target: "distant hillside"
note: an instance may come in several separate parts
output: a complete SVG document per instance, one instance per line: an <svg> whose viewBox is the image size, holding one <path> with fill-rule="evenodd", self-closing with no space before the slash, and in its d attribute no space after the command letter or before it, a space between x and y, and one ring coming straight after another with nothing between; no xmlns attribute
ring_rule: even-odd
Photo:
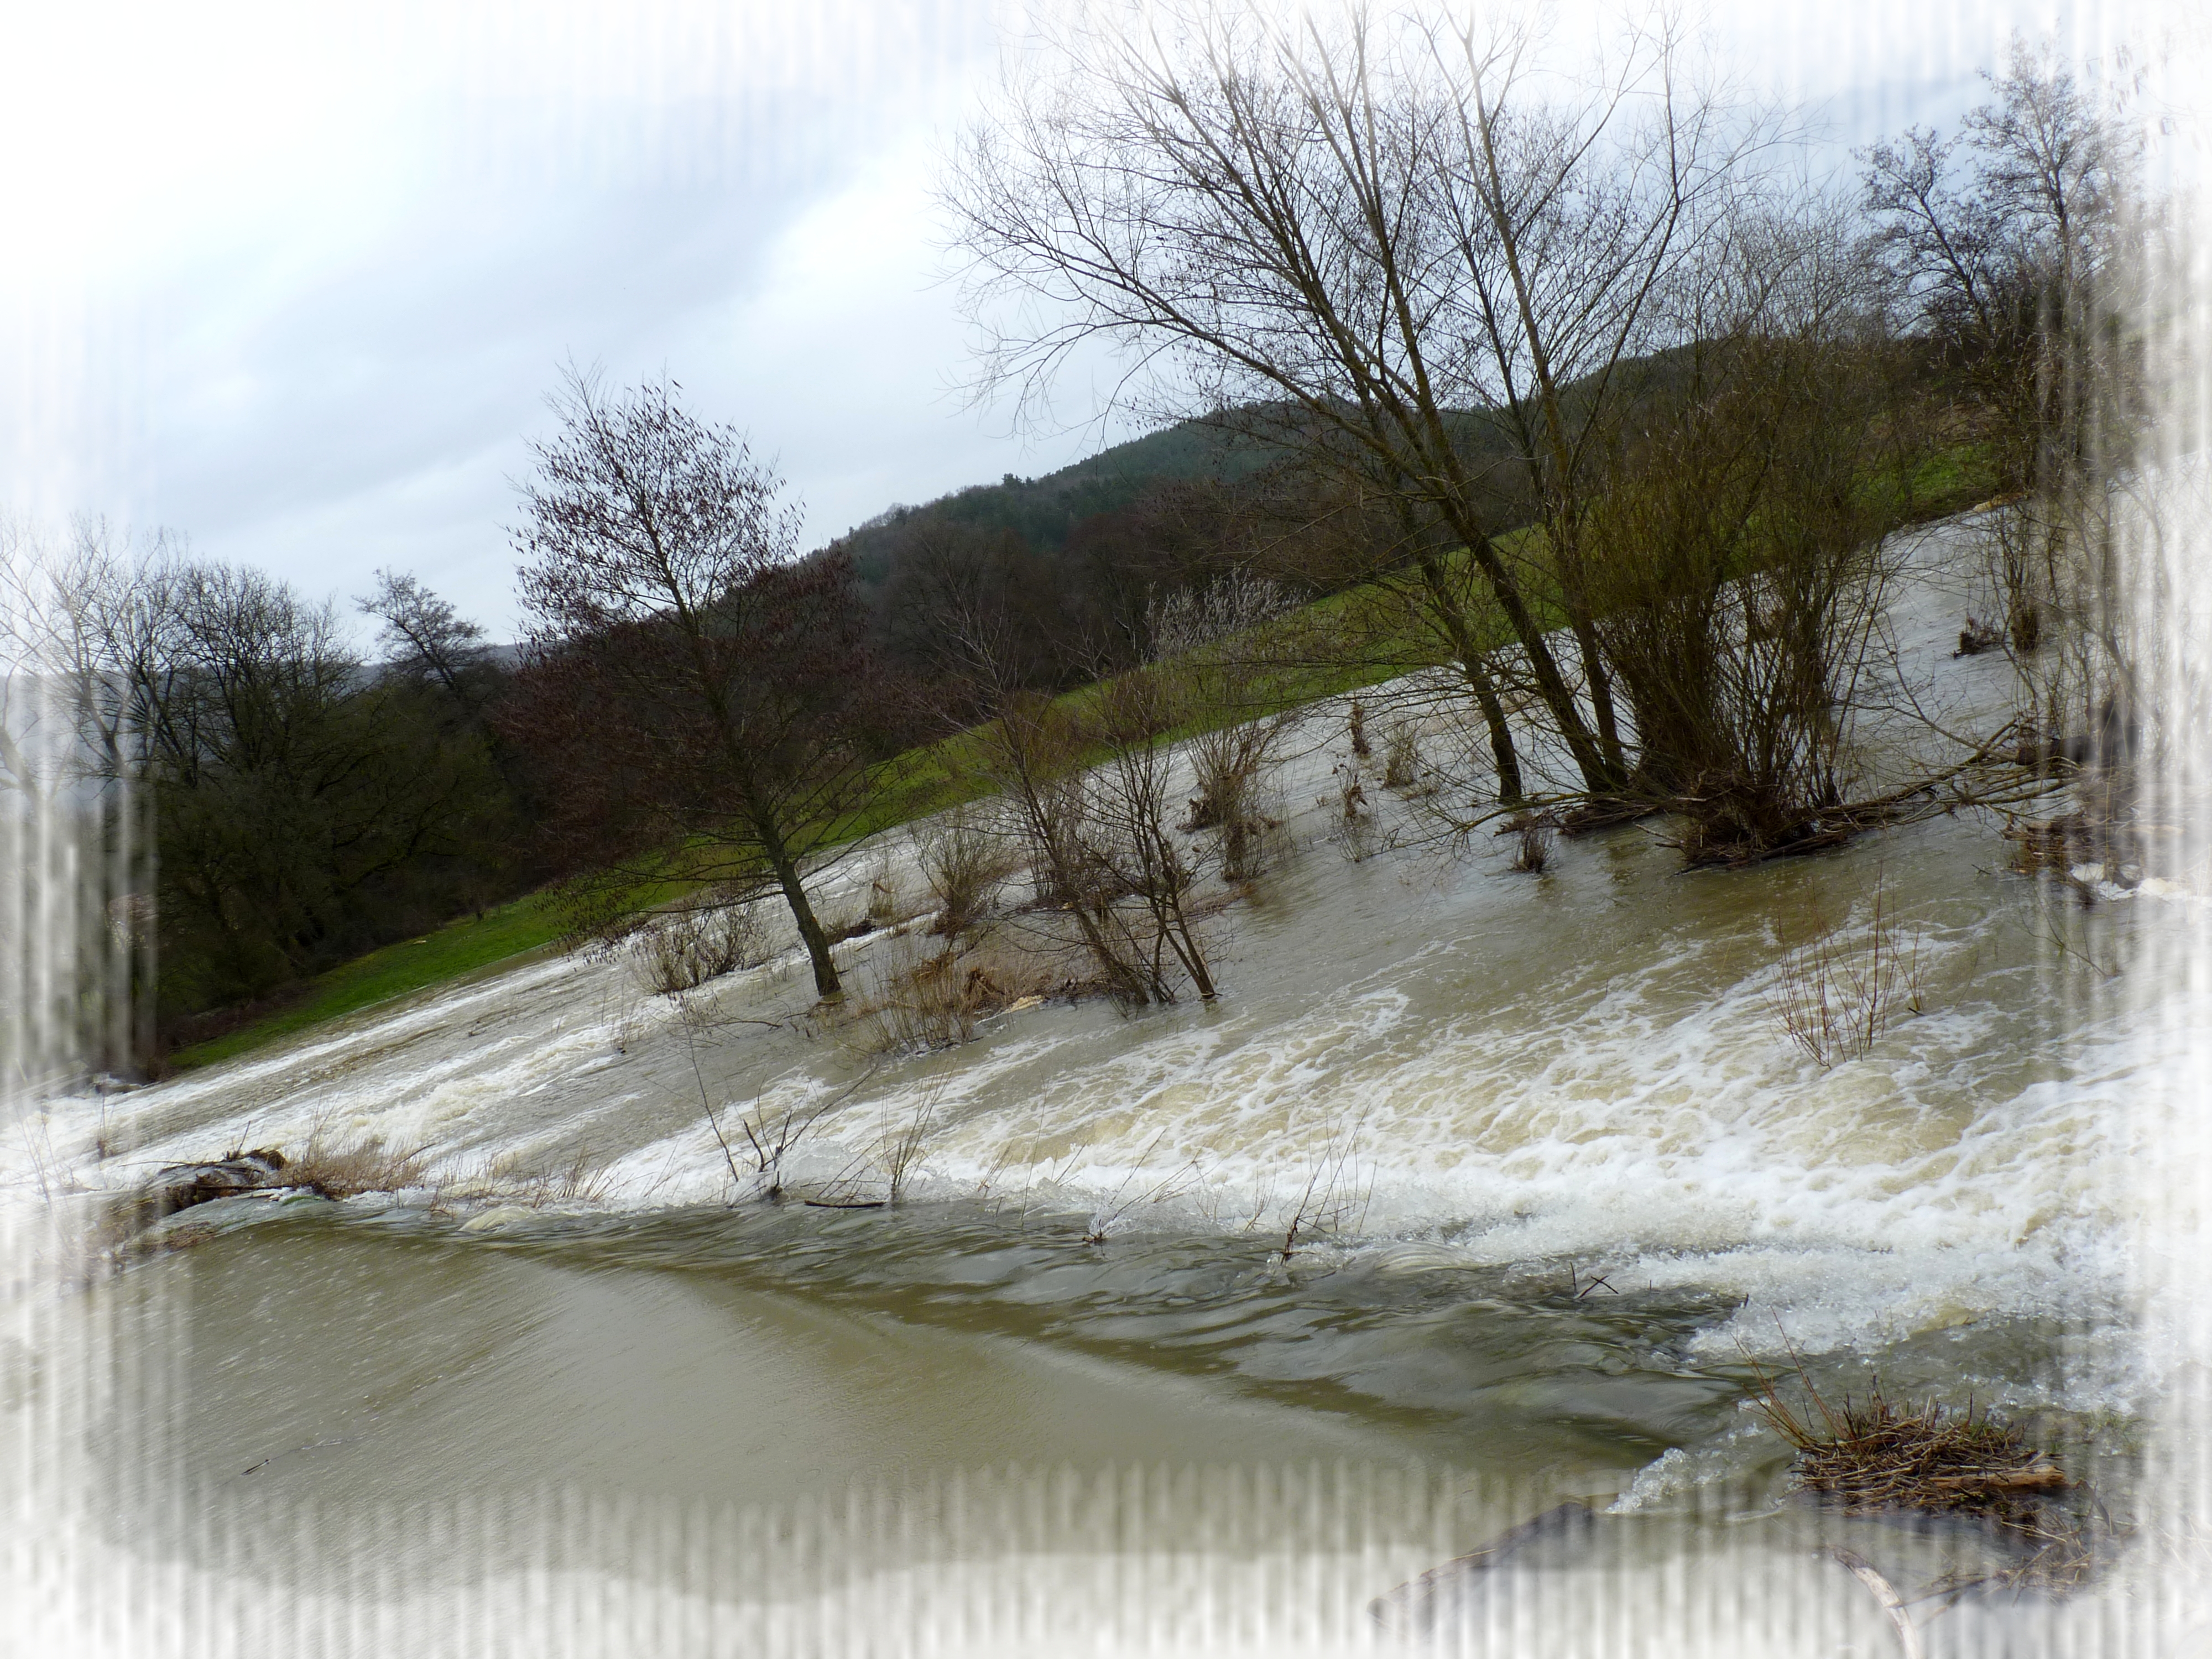
<svg viewBox="0 0 2212 1659"><path fill-rule="evenodd" d="M1045 476L1024 480L1009 473L1000 483L972 485L923 504L894 506L829 544L850 554L864 588L880 590L889 576L902 526L918 515L931 514L983 532L1016 531L1030 548L1049 558L1062 548L1073 530L1085 520L1127 507L1158 484L1199 481L1233 482L1253 475L1278 453L1203 422L1191 419L1117 446ZM1611 375L1614 391L1633 401L1679 391L1691 359L1687 349L1677 348L1649 356L1624 359ZM1515 447L1496 411L1467 410L1449 415L1455 441L1480 472L1508 460ZM1560 388L1572 419L1590 395L1593 381L1584 379ZM1510 495L1525 484L1516 470L1493 472L1491 483Z"/></svg>
<svg viewBox="0 0 2212 1659"><path fill-rule="evenodd" d="M982 531L1014 530L1032 547L1045 552L1056 551L1082 520L1128 506L1155 483L1206 479L1230 480L1250 475L1266 462L1264 453L1199 422L1191 420L1119 445L1049 474L1025 480L1010 474L998 484L972 485L926 504L893 507L831 544L850 554L863 584L872 588L885 580L900 526L918 514L932 513Z"/></svg>

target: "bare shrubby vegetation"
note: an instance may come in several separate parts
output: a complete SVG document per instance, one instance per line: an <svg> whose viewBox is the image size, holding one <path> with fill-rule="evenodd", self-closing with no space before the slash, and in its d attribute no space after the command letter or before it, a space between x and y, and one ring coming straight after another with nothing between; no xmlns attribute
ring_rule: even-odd
<svg viewBox="0 0 2212 1659"><path fill-rule="evenodd" d="M1508 821L1497 833L1500 836L1511 835L1515 839L1511 867L1517 872L1539 874L1547 867L1554 848L1558 830L1558 817L1548 811L1524 811Z"/></svg>
<svg viewBox="0 0 2212 1659"><path fill-rule="evenodd" d="M1281 1228L1281 1243L1273 1251L1275 1261L1284 1262L1322 1240L1355 1233L1363 1224L1372 1197L1373 1176L1362 1175L1357 1161L1366 1117L1364 1113L1326 1121L1304 1164L1303 1178L1293 1196L1278 1205L1272 1180L1259 1193L1242 1225L1247 1232L1273 1226ZM1218 1225L1222 1218L1216 1206L1206 1211Z"/></svg>
<svg viewBox="0 0 2212 1659"><path fill-rule="evenodd" d="M924 879L939 909L931 931L955 938L992 916L1004 887L1023 867L1020 852L1003 826L984 808L971 805L957 808L918 828L915 833L915 854Z"/></svg>
<svg viewBox="0 0 2212 1659"><path fill-rule="evenodd" d="M1341 762L1331 769L1335 793L1334 798L1323 797L1317 804L1331 811L1332 823L1328 837L1351 862L1358 863L1373 855L1383 843L1377 817L1368 799L1364 779L1357 762Z"/></svg>
<svg viewBox="0 0 2212 1659"><path fill-rule="evenodd" d="M1099 771L1091 819L1098 832L1091 845L1095 866L1108 873L1106 889L1128 895L1134 904L1106 907L1097 914L1103 929L1116 940L1121 962L1134 968L1150 1001L1172 1001L1177 984L1185 980L1207 1001L1217 994L1200 922L1203 913L1195 890L1200 875L1175 834L1174 752L1170 741L1188 706L1163 675L1139 672L1120 677L1102 688L1097 708L1097 732L1114 752Z"/></svg>
<svg viewBox="0 0 2212 1659"><path fill-rule="evenodd" d="M659 994L678 994L737 969L757 965L770 954L766 927L755 905L725 889L648 917L629 933L629 946L648 985Z"/></svg>
<svg viewBox="0 0 2212 1659"><path fill-rule="evenodd" d="M875 984L860 1004L848 1029L867 1051L890 1054L956 1046L973 1039L980 1022L996 1013L1036 1003L1050 994L1074 994L1085 988L1067 972L1067 949L1052 950L1030 929L1018 934L1003 929L987 939L964 943L955 940L933 951L917 951L911 938L892 941L879 952Z"/></svg>
<svg viewBox="0 0 2212 1659"><path fill-rule="evenodd" d="M918 1173L937 1113L938 1099L934 1091L924 1095L905 1122L884 1135L875 1147L875 1159L884 1174L888 1203L898 1204L914 1176Z"/></svg>
<svg viewBox="0 0 2212 1659"><path fill-rule="evenodd" d="M1083 1243L1101 1247L1128 1224L1131 1217L1140 1206L1164 1206L1187 1193L1202 1173L1201 1161L1195 1158L1158 1179L1146 1179L1146 1172L1152 1158L1167 1136L1163 1129L1133 1162L1116 1187L1093 1208L1084 1225Z"/></svg>
<svg viewBox="0 0 2212 1659"><path fill-rule="evenodd" d="M608 1197L611 1183L609 1172L589 1148L580 1148L564 1158L546 1159L514 1152L495 1159L477 1175L437 1175L429 1180L440 1206L457 1201L496 1203L538 1209L557 1204L598 1204Z"/></svg>
<svg viewBox="0 0 2212 1659"><path fill-rule="evenodd" d="M916 908L909 901L887 848L878 854L871 873L867 899L863 917L872 929L888 928L915 915Z"/></svg>
<svg viewBox="0 0 2212 1659"><path fill-rule="evenodd" d="M817 1207L836 1209L878 1209L900 1203L921 1172L931 1135L939 1125L940 1086L924 1090L903 1118L886 1127L862 1149L853 1153L828 1180L805 1192L802 1201Z"/></svg>
<svg viewBox="0 0 2212 1659"><path fill-rule="evenodd" d="M761 1196L773 1203L784 1197L784 1172L787 1160L799 1145L849 1102L869 1079L866 1073L860 1079L834 1093L768 1104L757 1101L749 1110L736 1115L738 1136L744 1141ZM738 1180L737 1154L712 1114L709 1117L730 1164L733 1180Z"/></svg>
<svg viewBox="0 0 2212 1659"><path fill-rule="evenodd" d="M1404 718L1392 723L1385 738L1384 787L1399 791L1411 790L1421 785L1422 764L1418 723L1411 718Z"/></svg>
<svg viewBox="0 0 2212 1659"><path fill-rule="evenodd" d="M1270 812L1265 781L1289 722L1285 717L1272 717L1203 732L1189 744L1193 769L1199 792L1188 803L1188 814L1181 827L1187 832L1215 831L1221 875L1231 883L1244 882L1265 872L1280 820Z"/></svg>
<svg viewBox="0 0 2212 1659"><path fill-rule="evenodd" d="M1269 862L1277 821L1268 811L1267 781L1294 716L1267 708L1283 671L1309 650L1308 629L1279 624L1292 602L1288 589L1240 569L1206 586L1156 600L1150 614L1154 670L1189 715L1203 725L1188 745L1196 789L1181 827L1185 833L1216 832L1215 848L1224 880L1238 884L1261 874Z"/></svg>
<svg viewBox="0 0 2212 1659"><path fill-rule="evenodd" d="M1240 568L1200 587L1182 589L1154 598L1147 610L1147 629L1152 660L1164 660L1183 657L1240 635L1251 634L1296 607L1293 592L1277 582Z"/></svg>
<svg viewBox="0 0 2212 1659"><path fill-rule="evenodd" d="M1185 983L1208 1000L1217 994L1200 923L1207 908L1195 891L1200 876L1175 831L1173 733L1189 709L1184 683L1173 674L1148 666L1099 684L1081 703L1021 692L1005 696L981 734L985 768L1000 791L1024 849L1038 903L1065 916L1092 965L1087 978L1127 1007L1172 1002ZM989 671L988 641L975 657Z"/></svg>
<svg viewBox="0 0 2212 1659"><path fill-rule="evenodd" d="M1823 1068L1869 1054L1882 1032L1903 1015L1920 1013L1924 995L1918 934L1905 937L1886 913L1882 886L1878 880L1872 895L1870 922L1863 933L1842 925L1786 957L1769 1003L1774 1016L1790 1039Z"/></svg>

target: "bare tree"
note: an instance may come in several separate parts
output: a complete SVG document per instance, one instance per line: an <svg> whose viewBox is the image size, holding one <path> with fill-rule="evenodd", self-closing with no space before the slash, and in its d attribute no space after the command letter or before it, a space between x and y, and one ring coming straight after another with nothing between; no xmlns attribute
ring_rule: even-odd
<svg viewBox="0 0 2212 1659"><path fill-rule="evenodd" d="M649 382L616 394L591 376L572 372L553 403L562 430L534 446L538 471L523 486L520 589L530 619L529 656L509 729L564 769L553 829L573 845L588 894L601 906L618 906L646 882L740 879L765 867L787 901L823 1000L842 996L840 976L805 885L808 860L848 840L870 786L866 720L872 711L872 670L846 562L837 556L798 557L798 514L780 501L781 483L732 428L702 421L681 407L673 382Z"/></svg>
<svg viewBox="0 0 2212 1659"><path fill-rule="evenodd" d="M472 699L465 680L485 657L483 627L461 617L452 604L430 590L412 574L379 569L375 592L356 599L356 609L382 623L378 641L395 664L435 679L453 697L465 705Z"/></svg>
<svg viewBox="0 0 2212 1659"><path fill-rule="evenodd" d="M1097 912L1102 927L1111 932L1126 960L1134 963L1152 1000L1173 1001L1172 963L1207 1002L1218 994L1194 909L1198 872L1173 834L1175 757L1170 740L1188 708L1173 680L1156 669L1139 669L1120 676L1099 687L1090 723L1100 744L1111 752L1093 779L1086 839L1091 866L1107 876L1107 892L1127 893L1139 908L1134 927L1127 907L1105 903Z"/></svg>
<svg viewBox="0 0 2212 1659"><path fill-rule="evenodd" d="M1966 114L1948 138L1919 128L1865 151L1864 204L1875 222L1872 238L1908 314L1964 394L1996 465L2003 501L1987 524L2003 641L2021 671L2027 720L2042 737L2027 752L2033 760L2094 746L2118 759L2145 700L2127 616L2146 599L2115 550L2129 538L2118 526L2136 507L2112 496L2112 486L2135 467L2149 419L2136 267L2157 214L2142 188L2139 148L2108 88L2082 79L2047 44L2038 50L2016 36L2002 72L1984 74L1992 98Z"/></svg>
<svg viewBox="0 0 2212 1659"><path fill-rule="evenodd" d="M1045 302L1042 325L999 331L984 374L1040 394L1070 352L1102 338L1133 356L1128 395L1231 420L1407 500L1438 528L1406 539L1431 572L1431 599L1477 670L1482 659L1444 567L1455 556L1471 562L1585 792L1609 797L1629 788L1633 769L1596 636L1581 528L1597 461L1639 385L1635 366L1668 340L1658 296L1740 190L1765 131L1686 91L1674 40L1665 33L1635 36L1620 64L1567 99L1550 95L1526 36L1455 28L1435 15L1387 25L1357 8L1339 25L1270 22L1257 9L1199 1L1060 33L1048 69L1010 87L1001 110L968 136L945 191L973 264L970 301L988 325L1010 296ZM1508 536L1532 507L1543 532L1539 552ZM1582 661L1564 662L1549 633L1560 610Z"/></svg>
<svg viewBox="0 0 2212 1659"><path fill-rule="evenodd" d="M969 668L974 701L991 713L975 732L982 768L1027 858L1038 900L1067 921L1105 993L1127 1007L1172 1002L1185 979L1209 1001L1217 994L1194 902L1198 873L1175 835L1173 738L1190 712L1186 683L1173 673L1145 666L1103 681L1082 693L1058 698L1018 688L1007 668L998 616L972 613L945 618L945 631Z"/></svg>

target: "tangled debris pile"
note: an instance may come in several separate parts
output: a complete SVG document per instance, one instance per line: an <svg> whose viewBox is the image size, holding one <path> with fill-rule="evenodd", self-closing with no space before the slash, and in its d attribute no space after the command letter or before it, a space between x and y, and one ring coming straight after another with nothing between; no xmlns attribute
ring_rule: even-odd
<svg viewBox="0 0 2212 1659"><path fill-rule="evenodd" d="M1900 1406L1883 1397L1877 1380L1864 1401L1831 1405L1799 1369L1810 1411L1800 1411L1781 1398L1773 1376L1760 1371L1759 1409L1766 1420L1797 1452L1793 1471L1797 1486L1821 1505L1853 1516L1914 1513L1972 1517L2018 1549L2019 1565L1981 1582L2003 1588L2069 1591L2086 1583L2100 1564L2100 1547L2112 1529L2091 1492L2064 1472L2053 1454L2033 1444L2020 1427L1995 1419L1985 1407L1954 1412L1936 1401ZM1961 1591L1973 1586L1956 1582L1941 1588Z"/></svg>
<svg viewBox="0 0 2212 1659"><path fill-rule="evenodd" d="M2130 890L2144 880L2147 852L2145 830L2142 826L2112 821L2079 811L2045 822L2025 821L2008 824L2001 834L2014 844L2013 867L2026 875L2050 870L2067 878L2109 880Z"/></svg>

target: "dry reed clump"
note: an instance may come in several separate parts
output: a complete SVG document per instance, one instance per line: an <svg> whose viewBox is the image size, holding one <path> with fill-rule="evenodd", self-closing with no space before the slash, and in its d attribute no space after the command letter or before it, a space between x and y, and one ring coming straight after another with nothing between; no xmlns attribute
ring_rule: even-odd
<svg viewBox="0 0 2212 1659"><path fill-rule="evenodd" d="M1796 1372L1810 1406L1801 1411L1782 1398L1776 1376L1754 1365L1760 1415L1796 1451L1792 1470L1797 1486L1845 1515L1865 1516L1911 1511L1979 1518L2027 1553L2020 1565L1991 1577L2009 1587L2065 1589L2084 1582L2096 1565L2098 1540L2086 1514L2057 1496L2076 1489L2051 1453L2033 1445L2018 1426L1998 1421L1984 1408L1954 1412L1931 1399L1916 1407L1887 1401L1875 1381L1865 1400L1832 1405L1814 1389L1800 1364Z"/></svg>
<svg viewBox="0 0 2212 1659"><path fill-rule="evenodd" d="M1788 956L1769 1001L1772 1013L1791 1041L1824 1069L1869 1054L1881 1033L1905 1011L1916 1015L1923 1010L1923 991L1918 935L1904 943L1885 914L1881 884L1876 882L1871 922L1864 939L1846 942L1839 927Z"/></svg>
<svg viewBox="0 0 2212 1659"><path fill-rule="evenodd" d="M957 811L915 834L917 862L939 911L932 933L956 937L990 917L1006 884L1021 869L1020 852L1008 837L970 811Z"/></svg>
<svg viewBox="0 0 2212 1659"><path fill-rule="evenodd" d="M1364 705L1359 699L1354 699L1350 705L1347 724L1351 749L1355 758L1364 760L1371 756L1371 744L1366 732Z"/></svg>
<svg viewBox="0 0 2212 1659"><path fill-rule="evenodd" d="M453 1190L453 1196L495 1198L503 1203L538 1209L555 1203L597 1203L605 1199L610 1176L588 1149L578 1151L567 1163L531 1165L513 1154L491 1164L480 1191L468 1185Z"/></svg>
<svg viewBox="0 0 2212 1659"><path fill-rule="evenodd" d="M641 972L653 990L662 994L674 995L740 968L756 965L768 956L763 924L752 904L718 894L719 902L702 902L665 912L641 924L634 932L634 947Z"/></svg>
<svg viewBox="0 0 2212 1659"><path fill-rule="evenodd" d="M1402 720L1394 724L1386 734L1383 780L1384 787L1397 791L1412 791L1422 786L1422 770L1419 727L1413 720ZM1432 785L1423 793L1434 793Z"/></svg>
<svg viewBox="0 0 2212 1659"><path fill-rule="evenodd" d="M345 1146L331 1146L318 1130L312 1133L304 1151L264 1184L310 1190L326 1199L342 1200L372 1192L393 1192L427 1185L429 1180L424 1148L404 1149L387 1147L380 1139L368 1138Z"/></svg>

